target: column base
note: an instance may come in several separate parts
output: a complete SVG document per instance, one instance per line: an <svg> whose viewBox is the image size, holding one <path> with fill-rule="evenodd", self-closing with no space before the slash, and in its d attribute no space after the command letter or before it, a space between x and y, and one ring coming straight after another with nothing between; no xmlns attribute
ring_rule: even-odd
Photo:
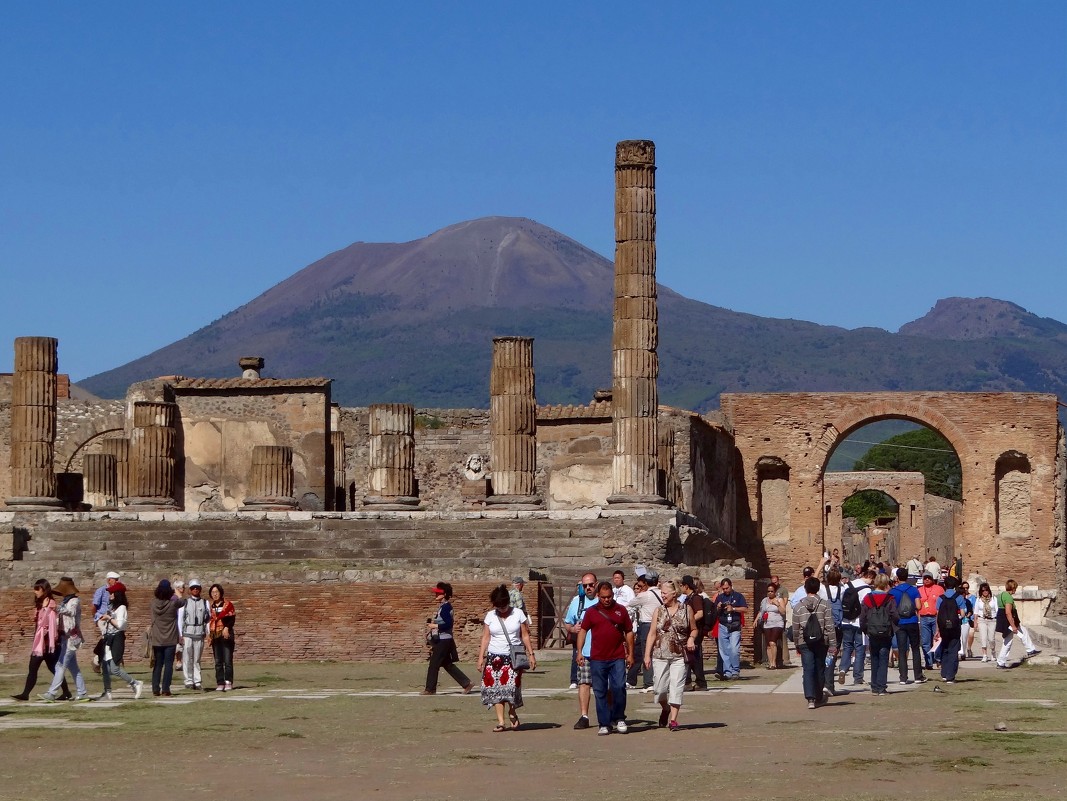
<svg viewBox="0 0 1067 801"><path fill-rule="evenodd" d="M671 505L666 499L657 495L648 495L633 493L620 493L608 496L607 501L609 507L616 509L644 509L659 508Z"/></svg>
<svg viewBox="0 0 1067 801"><path fill-rule="evenodd" d="M241 505L240 510L245 511L292 511L298 509L298 500L294 497L281 496L276 497L246 498L244 503Z"/></svg>
<svg viewBox="0 0 1067 801"><path fill-rule="evenodd" d="M363 505L370 508L371 511L418 511L422 508L418 497L406 496L365 496L363 500Z"/></svg>
<svg viewBox="0 0 1067 801"><path fill-rule="evenodd" d="M490 495L483 500L488 508L500 510L506 509L511 510L542 510L544 507L540 496L500 495Z"/></svg>
<svg viewBox="0 0 1067 801"><path fill-rule="evenodd" d="M13 497L4 500L9 511L63 511L65 507L64 502L57 498L47 497Z"/></svg>
<svg viewBox="0 0 1067 801"><path fill-rule="evenodd" d="M133 497L125 500L125 506L131 511L174 511L178 509L178 503L172 498Z"/></svg>

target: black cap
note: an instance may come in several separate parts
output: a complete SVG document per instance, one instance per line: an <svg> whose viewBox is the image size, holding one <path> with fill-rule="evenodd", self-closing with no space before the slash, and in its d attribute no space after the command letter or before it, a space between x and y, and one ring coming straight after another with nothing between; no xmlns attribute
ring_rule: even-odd
<svg viewBox="0 0 1067 801"><path fill-rule="evenodd" d="M814 568L810 566L806 566L803 570L803 574L804 578L813 576L815 572Z"/></svg>

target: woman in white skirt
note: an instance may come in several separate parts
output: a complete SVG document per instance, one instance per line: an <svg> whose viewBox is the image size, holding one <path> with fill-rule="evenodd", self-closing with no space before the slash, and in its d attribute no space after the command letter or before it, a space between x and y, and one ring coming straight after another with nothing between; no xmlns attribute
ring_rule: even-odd
<svg viewBox="0 0 1067 801"><path fill-rule="evenodd" d="M994 640L997 614L999 606L997 600L993 595L989 584L984 582L980 584L974 607L974 618L982 656L980 661L985 662L995 661L995 651Z"/></svg>
<svg viewBox="0 0 1067 801"><path fill-rule="evenodd" d="M686 661L696 648L697 626L686 605L679 603L677 589L674 581L664 581L660 585L664 603L654 612L645 648L644 663L646 668L652 668L654 675L653 697L660 703L662 709L659 719L659 727L666 727L673 732L678 730L678 719L685 683Z"/></svg>

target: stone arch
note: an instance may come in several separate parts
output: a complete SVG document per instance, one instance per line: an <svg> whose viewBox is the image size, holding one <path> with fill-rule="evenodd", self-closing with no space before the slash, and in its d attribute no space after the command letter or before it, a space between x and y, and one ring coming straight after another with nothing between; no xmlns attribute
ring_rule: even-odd
<svg viewBox="0 0 1067 801"><path fill-rule="evenodd" d="M94 442L105 437L110 434L119 433L124 433L125 429L120 426L115 428L109 428L95 433L77 445L66 460L63 472L70 472L76 458L85 448Z"/></svg>

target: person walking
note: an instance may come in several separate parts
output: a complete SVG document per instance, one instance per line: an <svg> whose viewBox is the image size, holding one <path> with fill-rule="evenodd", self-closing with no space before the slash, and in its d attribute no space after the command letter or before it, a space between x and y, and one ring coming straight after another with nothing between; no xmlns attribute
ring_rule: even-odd
<svg viewBox="0 0 1067 801"><path fill-rule="evenodd" d="M988 583L982 582L979 587L974 607L975 626L982 656L980 661L985 662L995 661L995 636L998 613L998 604Z"/></svg>
<svg viewBox="0 0 1067 801"><path fill-rule="evenodd" d="M860 621L860 628L869 637L869 652L871 656L871 691L874 696L888 695L888 672L891 648L896 629L898 617L896 603L889 591L890 580L886 574L877 574L874 579L873 589L863 598Z"/></svg>
<svg viewBox="0 0 1067 801"><path fill-rule="evenodd" d="M189 598L184 599L184 604L178 615L178 620L181 630L182 654L182 670L185 689L202 690L201 660L207 633L208 623L210 619L210 608L208 602L202 596L202 586L199 579L193 578L188 581Z"/></svg>
<svg viewBox="0 0 1067 801"><path fill-rule="evenodd" d="M937 599L943 594L944 589L936 583L937 579L932 571L926 570L922 576L922 584L918 588L920 599L918 614L922 649L925 669L930 671L933 667L933 657L934 643L937 633L936 617L937 613Z"/></svg>
<svg viewBox="0 0 1067 801"><path fill-rule="evenodd" d="M804 581L805 598L793 606L793 635L797 653L801 662L804 693L808 709L815 709L817 705L825 702L827 696L824 690L824 673L828 655L832 655L836 650L832 612L826 600L819 596L821 582L813 574Z"/></svg>
<svg viewBox="0 0 1067 801"><path fill-rule="evenodd" d="M111 676L116 676L126 682L133 692L135 699L140 699L143 688L143 682L133 679L123 668L126 632L128 623L128 604L126 587L117 580L109 585L108 602L108 611L100 619L104 634L104 652L100 661L103 685L101 700L112 700L111 685Z"/></svg>
<svg viewBox="0 0 1067 801"><path fill-rule="evenodd" d="M1013 579L1009 579L1005 584L1005 590L997 597L998 609L995 630L1002 635L1003 643L1001 650L997 658L997 668L1004 669L1009 668L1010 651L1016 635L1020 636L1026 649L1026 656L1033 656L1041 652L1031 641L1028 634L1021 624L1021 620L1015 603L1014 594L1017 590L1019 584Z"/></svg>
<svg viewBox="0 0 1067 801"><path fill-rule="evenodd" d="M484 705L494 710L497 720L494 732L504 732L508 730L505 720L505 710L512 730L518 730L521 725L517 710L523 706L522 689L522 670L515 667L512 660L512 646L520 643L525 647L531 669L536 668L536 658L530 637L527 615L522 610L511 606L508 588L502 584L491 592L490 601L493 607L485 616L477 666L481 677L481 700Z"/></svg>
<svg viewBox="0 0 1067 801"><path fill-rule="evenodd" d="M650 583L651 580L647 574L636 579L635 597L626 605L637 613L637 626L635 635L637 654L644 655L654 612L663 604L662 590ZM652 692L655 683L652 668L644 668L640 660L636 660L627 673L627 687L636 689L638 674L642 673L642 692Z"/></svg>
<svg viewBox="0 0 1067 801"><path fill-rule="evenodd" d="M573 644L570 676L571 680L570 689L577 689L580 715L573 728L578 730L589 728L589 710L592 693L592 678L588 661L593 637L587 637L584 642L584 651L579 650L578 645L581 623L586 611L598 603L596 595L597 579L592 572L583 574L578 591L568 606L564 618L564 629ZM584 656L586 661L580 661L579 656Z"/></svg>
<svg viewBox="0 0 1067 801"><path fill-rule="evenodd" d="M617 733L624 734L629 730L625 719L626 703L625 672L634 662L634 638L630 617L625 607L615 601L611 582L601 581L596 588L598 602L594 607L586 611L581 623L578 637L579 667L587 662L583 650L586 639L592 635L589 663L600 735L609 735L613 727Z"/></svg>
<svg viewBox="0 0 1067 801"><path fill-rule="evenodd" d="M81 620L81 607L76 586L72 578L66 576L61 578L55 589L55 593L63 598L57 607L57 612L60 635L58 645L59 655L52 683L47 691L38 697L47 702L54 702L64 680L64 672L69 670L75 682L76 694L73 700L77 702L91 701L86 688L85 681L77 663L77 651L84 642L80 626Z"/></svg>
<svg viewBox="0 0 1067 801"><path fill-rule="evenodd" d="M918 612L921 601L919 591L911 582L908 569L899 567L896 571L896 583L889 589L897 607L898 619L896 633L897 640L899 685L906 685L910 683L908 668L909 649L912 657L912 669L915 683L923 683L927 680L924 673Z"/></svg>
<svg viewBox="0 0 1067 801"><path fill-rule="evenodd" d="M232 691L234 676L233 657L235 649L235 627L236 613L233 603L225 598L225 591L221 584L215 583L209 589L209 605L210 609L209 636L213 653L216 678L216 691Z"/></svg>
<svg viewBox="0 0 1067 801"><path fill-rule="evenodd" d="M30 694L36 685L40 666L43 662L53 674L57 674L57 664L59 657L59 639L60 635L57 618L57 607L50 582L43 578L37 580L33 586L35 609L34 633L27 675L23 691L11 697L18 701L29 701ZM64 675L61 681L61 694L57 700L68 700L72 697Z"/></svg>
<svg viewBox="0 0 1067 801"><path fill-rule="evenodd" d="M439 604L435 614L428 622L427 627L431 649L425 684L422 695L435 695L437 690L439 672L442 667L460 685L465 695L473 690L473 683L455 663L460 661L453 634L454 624L453 608L451 602L453 591L452 584L443 581L437 583L431 590Z"/></svg>
<svg viewBox="0 0 1067 801"><path fill-rule="evenodd" d="M938 613L936 618L941 640L941 677L944 682L950 684L954 683L958 669L963 631L963 619L967 613L967 602L965 597L958 592L959 579L950 575L945 578L945 590L937 602Z"/></svg>
<svg viewBox="0 0 1067 801"><path fill-rule="evenodd" d="M690 605L679 603L677 587L672 580L661 582L660 589L663 595L664 603L654 611L649 637L647 636L643 658L646 669L652 669L654 673L653 697L662 706L658 722L661 728L665 726L672 732L678 731L678 719L686 682L686 662L695 655L698 636L697 622L692 614Z"/></svg>
<svg viewBox="0 0 1067 801"><path fill-rule="evenodd" d="M720 583L720 591L714 600L718 621L718 648L723 661L723 679L737 679L740 673L740 642L744 611L748 606L745 597L732 589L732 581L724 577Z"/></svg>
<svg viewBox="0 0 1067 801"><path fill-rule="evenodd" d="M772 670L782 667L782 643L785 624L785 614L788 600L778 596L778 586L772 583L768 585L766 597L761 601L756 624L761 630L766 647L766 657L767 669Z"/></svg>

